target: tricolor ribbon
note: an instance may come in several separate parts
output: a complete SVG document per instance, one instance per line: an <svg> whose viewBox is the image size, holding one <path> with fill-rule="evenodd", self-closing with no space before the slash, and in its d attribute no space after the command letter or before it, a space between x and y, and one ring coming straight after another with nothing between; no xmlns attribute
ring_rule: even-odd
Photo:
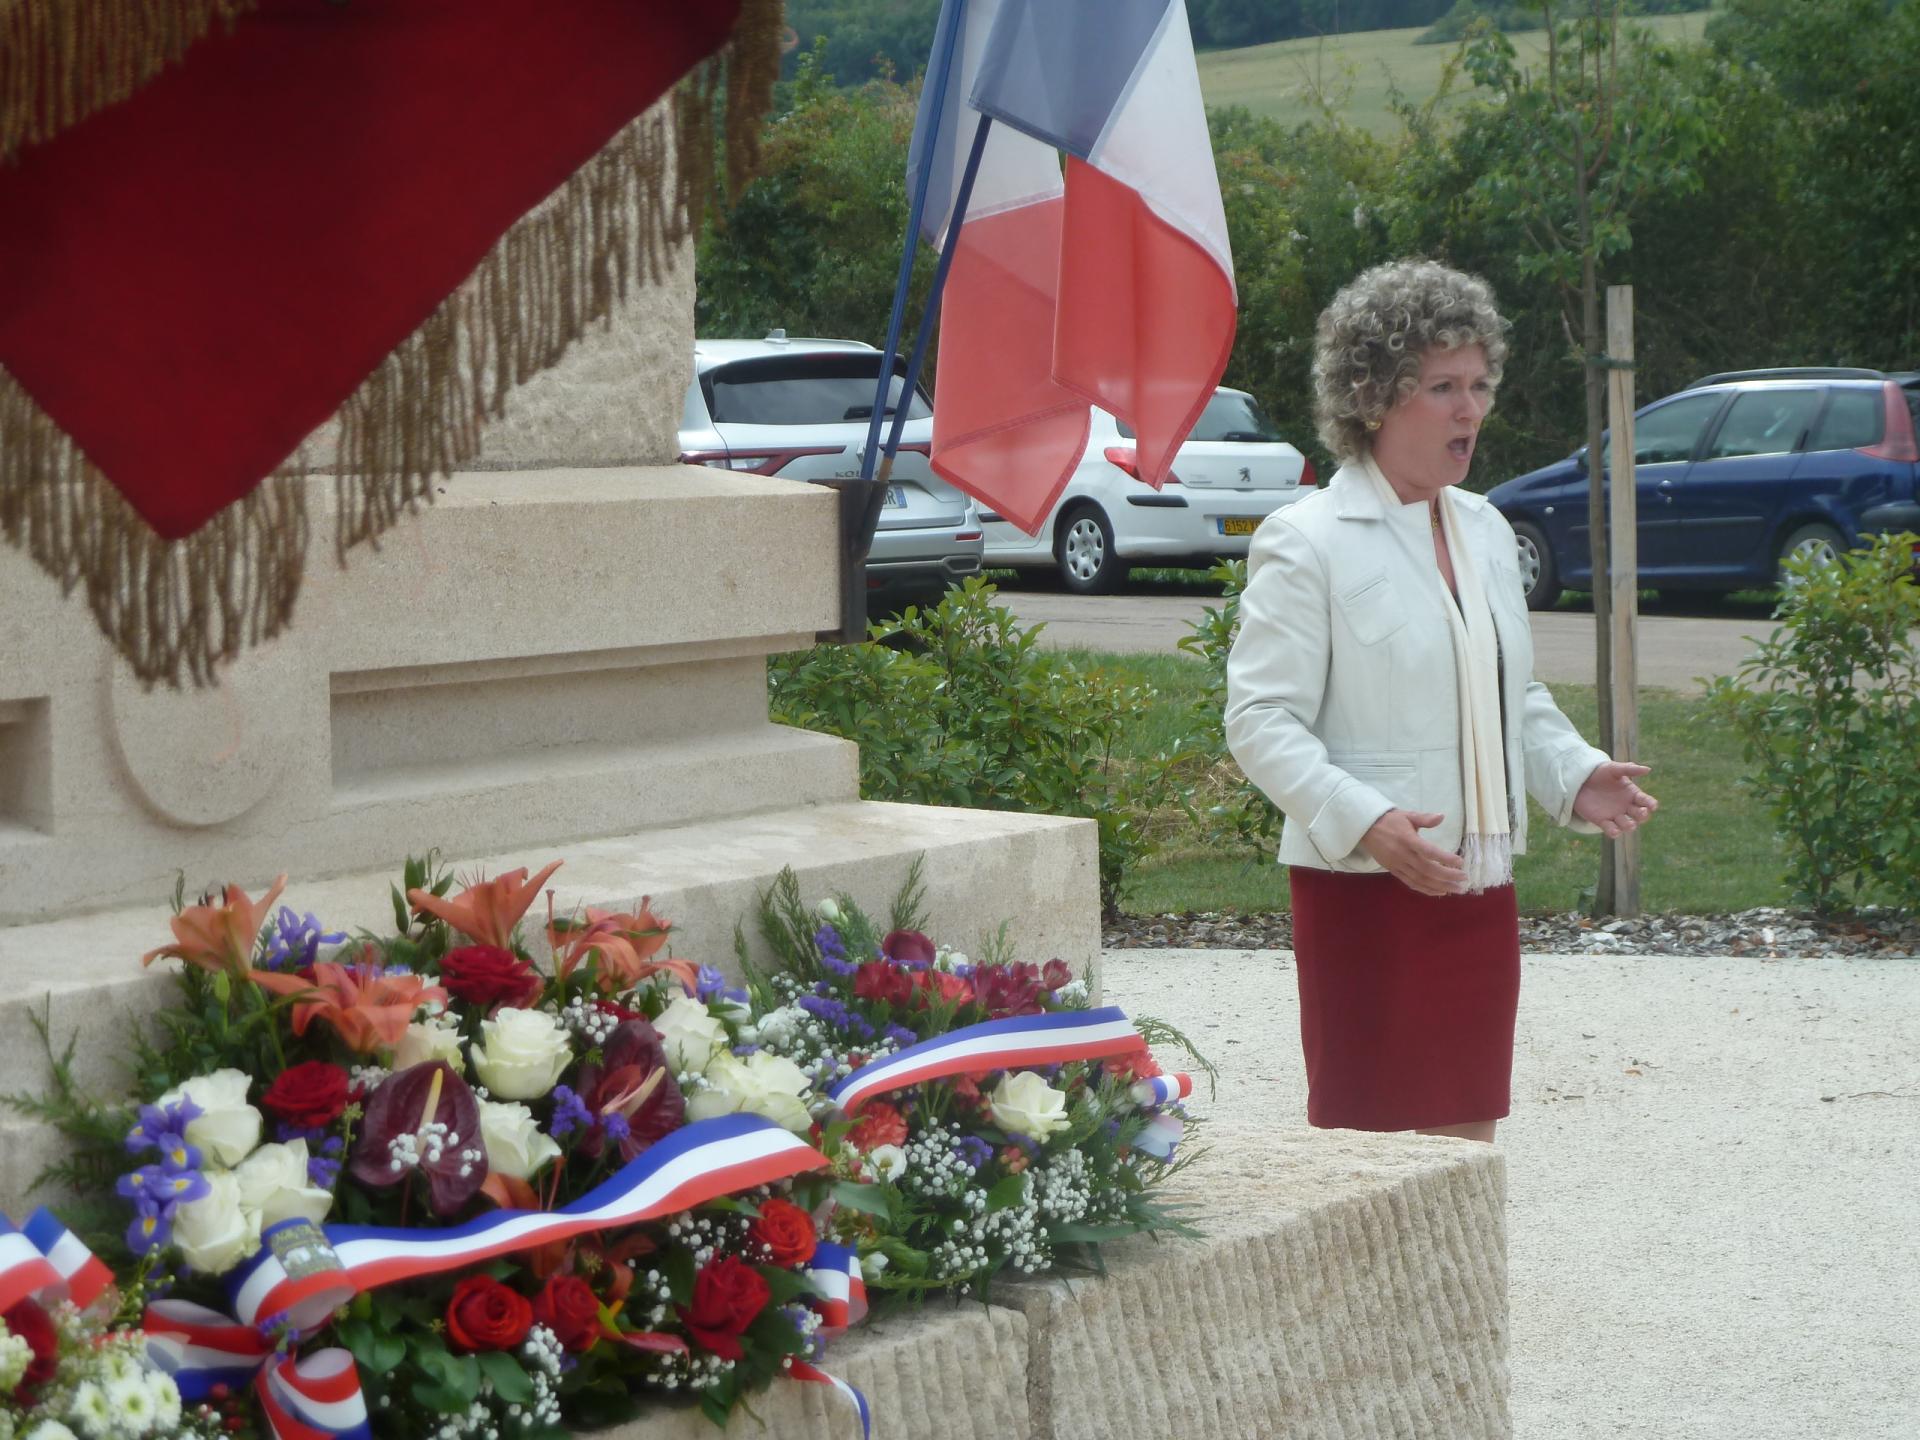
<svg viewBox="0 0 1920 1440"><path fill-rule="evenodd" d="M42 1207L34 1212L23 1228L16 1228L4 1215L0 1215L0 1313L29 1298L48 1305L69 1299L84 1309L114 1281L111 1270L51 1212Z"/></svg>
<svg viewBox="0 0 1920 1440"><path fill-rule="evenodd" d="M855 1407L862 1426L863 1440L871 1440L871 1415L868 1403L860 1390L849 1383L805 1361L794 1360L786 1373L795 1379L825 1383L834 1387L848 1398Z"/></svg>
<svg viewBox="0 0 1920 1440"><path fill-rule="evenodd" d="M857 1251L851 1247L823 1242L818 1245L806 1273L818 1296L812 1303L823 1321L819 1333L826 1338L836 1337L861 1320L869 1309L864 1279Z"/></svg>
<svg viewBox="0 0 1920 1440"><path fill-rule="evenodd" d="M1150 1077L1135 1082L1130 1091L1131 1097L1139 1106L1150 1108L1170 1104L1189 1097L1192 1092L1192 1078L1183 1072Z"/></svg>
<svg viewBox="0 0 1920 1440"><path fill-rule="evenodd" d="M263 1250L228 1279L233 1314L245 1325L281 1315L295 1329L312 1329L355 1294L407 1280L468 1268L493 1258L596 1231L626 1227L828 1164L826 1157L772 1121L749 1113L698 1121L668 1135L582 1197L555 1211L502 1210L449 1229L426 1229L337 1225L317 1227L300 1220L285 1221L265 1231Z"/></svg>
<svg viewBox="0 0 1920 1440"><path fill-rule="evenodd" d="M205 1400L220 1386L237 1393L252 1384L274 1440L369 1440L371 1431L353 1357L344 1349L330 1348L296 1358L283 1355L253 1327L238 1324L229 1316L188 1301L162 1299L149 1306L142 1320L150 1362L173 1376L186 1402Z"/></svg>
<svg viewBox="0 0 1920 1440"><path fill-rule="evenodd" d="M915 1045L858 1068L831 1088L829 1095L846 1115L852 1115L874 1096L917 1083L973 1071L997 1070L1106 1057L1140 1050L1145 1045L1136 1029L1117 1006L1097 1009L1056 1012L982 1022Z"/></svg>

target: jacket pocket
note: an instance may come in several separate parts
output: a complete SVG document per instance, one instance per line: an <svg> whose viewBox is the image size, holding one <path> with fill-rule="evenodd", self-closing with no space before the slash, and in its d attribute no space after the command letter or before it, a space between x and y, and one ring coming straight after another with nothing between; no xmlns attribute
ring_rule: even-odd
<svg viewBox="0 0 1920 1440"><path fill-rule="evenodd" d="M1338 610L1356 640L1363 645L1376 645L1406 625L1407 613L1390 578L1385 572L1378 572L1338 595Z"/></svg>
<svg viewBox="0 0 1920 1440"><path fill-rule="evenodd" d="M1360 782L1373 788L1400 809L1417 808L1418 768L1413 760L1397 756L1375 755L1330 756L1330 762Z"/></svg>

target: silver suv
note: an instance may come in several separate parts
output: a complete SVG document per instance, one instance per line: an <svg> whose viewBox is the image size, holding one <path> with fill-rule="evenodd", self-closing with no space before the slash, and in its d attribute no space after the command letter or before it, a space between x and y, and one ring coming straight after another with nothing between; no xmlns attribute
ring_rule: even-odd
<svg viewBox="0 0 1920 1440"><path fill-rule="evenodd" d="M688 390L679 436L682 461L801 481L857 477L860 471L879 372L881 352L862 342L795 337L775 329L763 340L697 340L695 346L695 376ZM954 579L980 573L984 535L971 499L931 471L932 408L923 390L910 396L902 440L866 567L869 599L891 604L936 597ZM904 389L904 362L898 362L885 417L890 421Z"/></svg>

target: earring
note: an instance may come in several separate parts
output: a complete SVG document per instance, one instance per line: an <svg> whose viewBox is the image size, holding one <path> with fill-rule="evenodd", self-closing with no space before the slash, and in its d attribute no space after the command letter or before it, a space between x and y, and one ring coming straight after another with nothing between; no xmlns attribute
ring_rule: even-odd
<svg viewBox="0 0 1920 1440"><path fill-rule="evenodd" d="M1378 431L1381 425L1381 421L1376 417L1365 422L1365 428L1370 432Z"/></svg>

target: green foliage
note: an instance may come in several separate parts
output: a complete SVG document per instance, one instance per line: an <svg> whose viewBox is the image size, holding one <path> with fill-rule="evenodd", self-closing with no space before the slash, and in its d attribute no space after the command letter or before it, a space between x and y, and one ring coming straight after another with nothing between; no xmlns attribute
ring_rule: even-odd
<svg viewBox="0 0 1920 1440"><path fill-rule="evenodd" d="M1271 853L1284 818L1268 798L1241 775L1228 750L1224 724L1227 663L1237 630L1239 598L1247 582L1247 562L1233 559L1216 565L1209 575L1222 583L1222 605L1204 607L1201 619L1190 623L1190 633L1178 642L1181 649L1203 661L1207 667L1207 686L1190 701L1191 751L1217 779L1212 796L1190 807L1209 845ZM1196 785L1192 794L1202 795L1202 786Z"/></svg>
<svg viewBox="0 0 1920 1440"><path fill-rule="evenodd" d="M1745 784L1768 805L1786 849L1788 880L1800 898L1823 911L1871 901L1920 909L1920 790L1913 785L1913 760L1920 752L1920 592L1913 579L1916 536L1882 537L1837 565L1790 561L1794 574L1778 612L1779 625L1735 679L1720 678L1708 694L1711 706L1734 723L1752 770Z"/></svg>
<svg viewBox="0 0 1920 1440"><path fill-rule="evenodd" d="M1151 704L1152 692L1075 664L1038 646L1039 627L1024 628L995 600L996 587L972 577L930 609L909 608L897 622L872 625L869 640L857 645L825 645L770 663L771 712L776 720L853 739L860 745L862 793L868 798L1090 817L1099 824L1102 903L1114 906L1128 869L1153 848L1146 819L1170 794L1174 756L1121 763L1114 750L1130 717Z"/></svg>

